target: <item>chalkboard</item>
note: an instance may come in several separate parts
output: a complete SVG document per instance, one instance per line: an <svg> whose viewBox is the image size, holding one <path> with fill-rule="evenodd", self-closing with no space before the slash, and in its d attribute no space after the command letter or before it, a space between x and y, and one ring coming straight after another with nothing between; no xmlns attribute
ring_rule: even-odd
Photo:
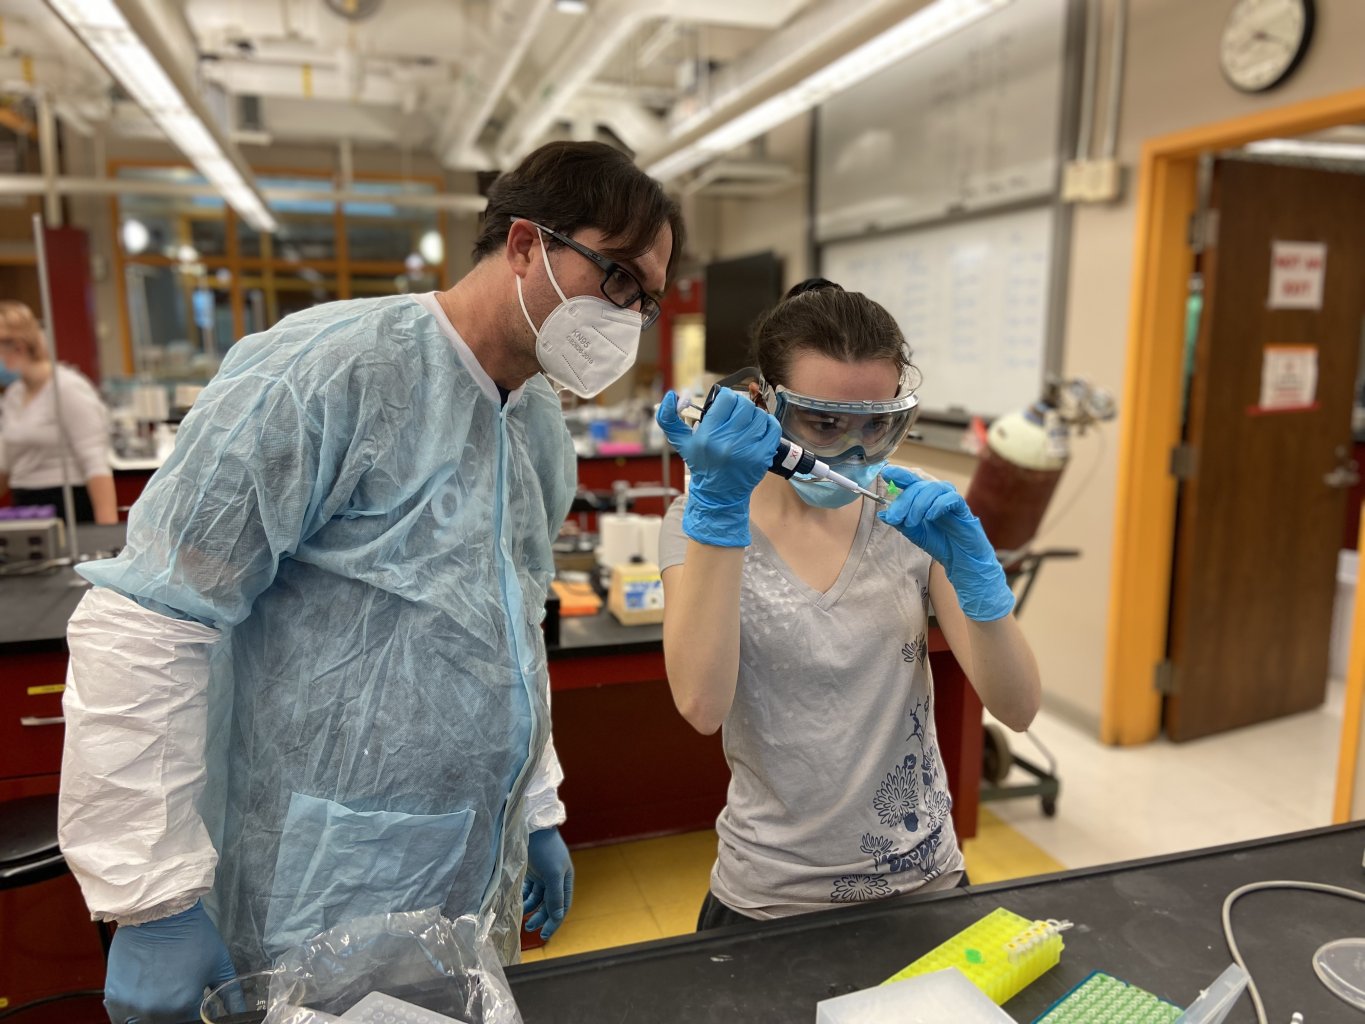
<svg viewBox="0 0 1365 1024"><path fill-rule="evenodd" d="M1016 0L1012 3L830 100L817 113L812 204L820 273L851 290L861 291L885 305L902 327L924 376L921 397L924 413L956 419L1009 413L1036 399L1055 358L1069 233L1069 213L1056 202L1062 155L1073 138L1079 9L1073 0Z"/></svg>
<svg viewBox="0 0 1365 1024"><path fill-rule="evenodd" d="M825 102L818 113L815 189L815 231L818 242L895 228L961 211L979 210L1055 193L1063 143L1063 95L1067 85L1069 0L1016 0L1004 7Z"/></svg>
<svg viewBox="0 0 1365 1024"><path fill-rule="evenodd" d="M1045 371L1056 216L1050 205L863 240L829 244L822 249L821 273L851 291L861 291L885 306L900 325L924 379L920 391L925 412L960 418L968 414L992 416L1016 410L1037 398Z"/></svg>

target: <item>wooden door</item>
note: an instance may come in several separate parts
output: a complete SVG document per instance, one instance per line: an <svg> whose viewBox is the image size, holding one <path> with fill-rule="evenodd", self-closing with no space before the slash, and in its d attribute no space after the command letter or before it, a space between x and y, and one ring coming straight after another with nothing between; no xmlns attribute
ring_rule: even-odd
<svg viewBox="0 0 1365 1024"><path fill-rule="evenodd" d="M1174 571L1165 726L1172 740L1185 740L1313 708L1324 699L1336 562L1349 473L1340 470L1340 455L1350 453L1353 394L1365 306L1365 175L1222 159L1215 165L1212 195L1215 228L1205 254L1205 302L1192 385ZM1287 304L1310 304L1317 274L1321 284L1320 308L1282 308ZM1295 383L1316 361L1316 387ZM1313 250L1284 243L1312 243L1324 246L1320 269ZM1282 267L1272 282L1272 260Z"/></svg>

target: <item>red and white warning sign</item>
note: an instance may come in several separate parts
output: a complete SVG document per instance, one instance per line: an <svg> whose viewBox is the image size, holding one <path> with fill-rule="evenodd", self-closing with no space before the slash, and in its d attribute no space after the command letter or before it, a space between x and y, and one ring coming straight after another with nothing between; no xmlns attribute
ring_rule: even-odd
<svg viewBox="0 0 1365 1024"><path fill-rule="evenodd" d="M1311 345L1266 345L1264 349L1260 402L1254 413L1298 411L1316 408L1316 388L1318 380L1318 347Z"/></svg>
<svg viewBox="0 0 1365 1024"><path fill-rule="evenodd" d="M1269 309L1301 309L1316 310L1322 307L1327 248L1324 243L1275 241L1272 246L1272 261L1268 305Z"/></svg>

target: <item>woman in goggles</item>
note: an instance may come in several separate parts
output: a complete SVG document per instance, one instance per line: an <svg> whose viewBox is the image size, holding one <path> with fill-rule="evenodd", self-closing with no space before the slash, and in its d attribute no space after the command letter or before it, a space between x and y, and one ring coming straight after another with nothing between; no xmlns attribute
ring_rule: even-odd
<svg viewBox="0 0 1365 1024"><path fill-rule="evenodd" d="M698 928L781 917L904 893L945 889L964 882L963 860L953 826L945 771L936 740L927 642L930 600L943 635L992 715L1021 730L1034 717L1040 695L1036 665L1010 614L1013 597L981 528L952 487L887 465L916 419L918 376L899 328L883 306L818 279L797 287L755 327L755 367L725 382L694 431L680 421L672 395L661 404L659 423L692 472L687 500L673 503L660 534L660 562L665 593L664 647L670 686L680 712L703 734L724 726L724 749L733 773L726 806L717 822L718 854ZM822 480L780 477L769 471L783 435L878 495L888 495L883 473L903 491L886 507Z"/></svg>

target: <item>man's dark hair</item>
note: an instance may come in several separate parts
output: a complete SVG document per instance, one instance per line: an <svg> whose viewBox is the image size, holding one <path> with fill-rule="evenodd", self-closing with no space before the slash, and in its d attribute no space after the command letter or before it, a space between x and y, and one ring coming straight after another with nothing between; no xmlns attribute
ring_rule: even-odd
<svg viewBox="0 0 1365 1024"><path fill-rule="evenodd" d="M531 152L515 169L498 177L489 188L487 205L473 251L475 263L503 249L513 219L523 217L569 236L583 228L595 228L619 243L604 255L626 259L639 257L648 252L661 228L668 223L672 232L672 247L666 270L670 281L684 244L684 230L679 205L665 194L661 185L638 168L628 155L599 142L552 142ZM557 244L547 236L546 246Z"/></svg>

